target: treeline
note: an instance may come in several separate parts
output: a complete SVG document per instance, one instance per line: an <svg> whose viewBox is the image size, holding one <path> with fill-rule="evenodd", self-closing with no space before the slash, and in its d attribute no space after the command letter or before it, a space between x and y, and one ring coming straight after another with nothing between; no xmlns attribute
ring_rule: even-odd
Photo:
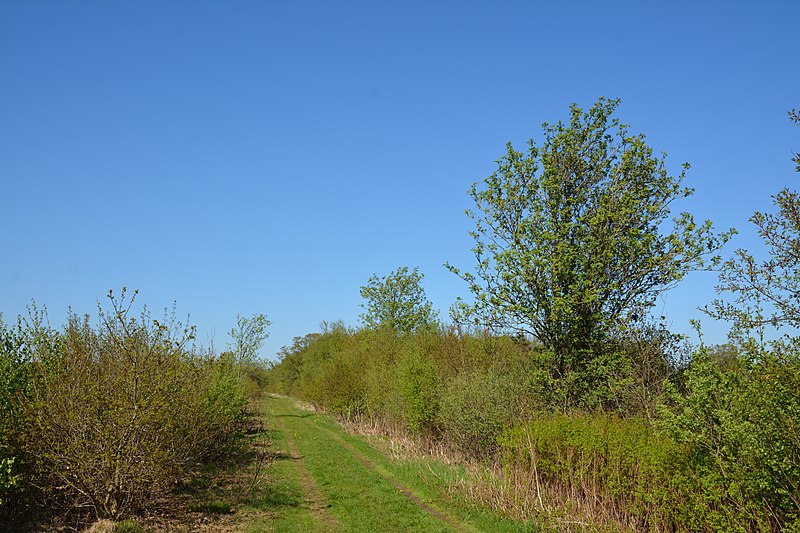
<svg viewBox="0 0 800 533"><path fill-rule="evenodd" d="M682 184L688 164L678 176L668 174L665 161L614 116L618 101L601 99L586 113L573 105L568 123L544 124L544 141L517 152L510 144L495 173L471 188L475 266L472 272L448 265L471 289L471 302L458 301L451 309L451 326L440 325L421 287L422 274L404 267L383 278L373 276L361 291L364 301L363 329L349 329L340 324L296 340L271 371L272 387L345 418L415 435L485 466L482 475L472 475L460 489L478 502L523 519L543 520L565 531L576 526L645 531L800 531L800 337L800 194L786 189L774 196L776 213L756 213L752 218L769 256L763 261L740 249L724 262L719 252L736 231L717 232L710 221L696 222L689 212L670 217L670 206L694 192ZM669 332L650 312L659 294L680 282L689 271L719 270L718 297L704 311L731 325L730 344L689 346L682 337Z"/></svg>
<svg viewBox="0 0 800 533"><path fill-rule="evenodd" d="M100 308L97 322L71 314L62 329L51 328L45 314L34 306L14 323L0 322L0 518L7 525L37 517L47 521L47 511L69 517L73 524L102 518L119 519L157 509L159 498L170 492L205 463L219 461L238 444L246 411L248 395L258 391L259 368L231 351L220 355L193 346L194 329L175 320L174 310L162 320L154 319L146 310L134 317L130 312L133 299L123 291L119 298L110 293L110 308Z"/></svg>

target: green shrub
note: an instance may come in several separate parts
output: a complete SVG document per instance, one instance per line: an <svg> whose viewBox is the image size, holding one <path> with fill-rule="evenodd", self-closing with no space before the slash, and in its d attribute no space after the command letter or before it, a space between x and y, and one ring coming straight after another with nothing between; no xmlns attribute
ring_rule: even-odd
<svg viewBox="0 0 800 533"><path fill-rule="evenodd" d="M108 313L101 312L99 325L95 330L86 318L70 316L57 350L39 357L32 363L30 393L25 405L22 446L35 471L35 484L46 489L44 494L52 504L93 509L98 517L117 518L148 507L156 495L171 488L189 470L202 460L216 456L229 444L232 425L243 402L243 395L228 371L206 358L197 356L187 347L192 338L192 331L175 322L165 325L151 319L146 312L138 319L127 316L129 305L112 298L113 310Z"/></svg>
<svg viewBox="0 0 800 533"><path fill-rule="evenodd" d="M703 505L699 506L695 513L718 525L720 531L747 524L756 529L784 528L800 518L800 386L800 362L794 354L760 353L751 361L741 358L736 362L714 360L704 347L698 351L685 375L685 393L671 392L671 405L661 410L660 426L677 441L687 445L693 472L704 492Z"/></svg>
<svg viewBox="0 0 800 533"><path fill-rule="evenodd" d="M300 397L316 406L338 415L348 416L360 413L364 407L364 388L363 363L361 355L351 336L344 330L335 330L315 338L314 342L301 348L299 354L299 375L295 385Z"/></svg>
<svg viewBox="0 0 800 533"><path fill-rule="evenodd" d="M377 332L367 330L356 333L356 341L363 356L364 365L363 369L365 414L375 420L384 421L396 426L405 424L406 411L404 398L399 377L399 362L407 344L391 332L385 329Z"/></svg>
<svg viewBox="0 0 800 533"><path fill-rule="evenodd" d="M2 506L6 495L18 485L19 477L14 466L15 456L18 452L12 442L13 438L11 432L21 424L18 403L18 395L26 393L28 384L25 362L21 359L19 351L19 342L16 336L0 320L0 506Z"/></svg>
<svg viewBox="0 0 800 533"><path fill-rule="evenodd" d="M496 440L505 428L513 424L529 409L525 379L519 375L493 370L463 371L443 387L437 419L445 437L462 451L475 456L486 456L496 451Z"/></svg>
<svg viewBox="0 0 800 533"><path fill-rule="evenodd" d="M349 417L363 411L364 384L363 379L363 366L357 357L348 357L346 353L340 353L335 355L322 366L315 381L315 391L312 397L316 404L324 406L328 411L341 416Z"/></svg>
<svg viewBox="0 0 800 533"><path fill-rule="evenodd" d="M201 433L217 440L218 446L211 446L211 453L226 451L222 444L230 439L243 420L247 399L247 391L242 379L237 377L238 371L233 361L224 357L217 359L210 359L197 361L199 374L197 383L199 388L203 390L204 410L204 415L201 421L204 426Z"/></svg>
<svg viewBox="0 0 800 533"><path fill-rule="evenodd" d="M37 307L34 302L28 309L28 317L18 317L16 325L12 326L4 324L0 315L0 510L2 510L4 501L8 501L29 477L28 467L22 459L24 454L20 441L21 436L20 431L25 422L24 405L30 394L32 362L57 351L60 341L60 336L48 326L45 310Z"/></svg>
<svg viewBox="0 0 800 533"><path fill-rule="evenodd" d="M405 417L409 428L416 432L429 432L435 427L439 405L439 394L440 382L435 368L429 357L418 351L414 351L401 362L399 370L400 389L405 403Z"/></svg>

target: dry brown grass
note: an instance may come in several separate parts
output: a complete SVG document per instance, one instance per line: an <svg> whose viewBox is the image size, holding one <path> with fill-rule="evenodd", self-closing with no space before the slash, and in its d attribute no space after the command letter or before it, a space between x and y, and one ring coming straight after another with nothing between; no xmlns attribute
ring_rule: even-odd
<svg viewBox="0 0 800 533"><path fill-rule="evenodd" d="M113 533L115 526L114 522L110 520L106 519L98 520L85 529L84 533Z"/></svg>
<svg viewBox="0 0 800 533"><path fill-rule="evenodd" d="M517 466L503 468L498 465L472 464L467 466L467 474L459 479L450 489L479 505L493 510L516 520L544 522L563 532L587 532L654 531L637 527L634 519L602 500L592 488L573 484L543 483L534 472Z"/></svg>
<svg viewBox="0 0 800 533"><path fill-rule="evenodd" d="M350 433L364 436L390 457L395 460L430 459L446 464L463 464L467 460L465 456L441 439L428 435L416 435L408 432L402 424L375 417L368 417L360 414L352 417L337 417L337 421Z"/></svg>

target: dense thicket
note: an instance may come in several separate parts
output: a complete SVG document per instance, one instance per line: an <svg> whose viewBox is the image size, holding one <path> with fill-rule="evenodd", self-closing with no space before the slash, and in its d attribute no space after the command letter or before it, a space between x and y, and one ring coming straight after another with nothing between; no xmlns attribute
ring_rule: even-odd
<svg viewBox="0 0 800 533"><path fill-rule="evenodd" d="M118 518L151 508L156 497L171 489L202 462L214 460L231 448L243 417L246 399L245 380L239 378L239 368L232 356L219 357L199 351L192 346L193 330L174 320L174 313L163 321L155 320L145 311L139 316L130 316L130 303L123 294L120 299L112 297L109 311L101 310L96 326L88 317L71 316L60 331L48 326L45 315L34 308L14 325L0 324L0 494L4 498L2 512L19 516L43 505L57 509L90 510L90 517Z"/></svg>

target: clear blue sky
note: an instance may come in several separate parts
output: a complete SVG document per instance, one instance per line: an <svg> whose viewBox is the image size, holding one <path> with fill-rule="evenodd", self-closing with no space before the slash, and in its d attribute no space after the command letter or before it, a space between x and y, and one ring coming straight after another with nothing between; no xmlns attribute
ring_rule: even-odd
<svg viewBox="0 0 800 533"><path fill-rule="evenodd" d="M69 305L78 313L92 312L109 288L140 288L140 301L157 310L177 300L179 314L190 314L201 339L223 347L236 315L265 312L274 323L264 355L269 356L296 336L315 331L322 320L358 324L360 288L373 273L383 275L401 265L420 266L429 297L443 314L458 295L467 296L466 285L442 267L445 261L471 269L467 187L491 173L508 140L520 146L529 138L540 139L541 123L565 118L570 102L588 107L601 95L623 99L618 116L667 156L673 170L686 160L693 165L687 183L698 192L680 207L742 232L729 249L753 246L753 232L746 220L754 210L771 208L770 196L784 186L797 187L790 152L800 149L800 129L789 122L786 111L800 105L800 72L798 68L800 1L545 2L221 2L2 1L0 13L0 310L8 322L32 299L47 306L54 325L63 323ZM675 330L689 332L688 322L713 296L714 274L696 274L658 303ZM706 321L711 340L724 340L724 328Z"/></svg>

